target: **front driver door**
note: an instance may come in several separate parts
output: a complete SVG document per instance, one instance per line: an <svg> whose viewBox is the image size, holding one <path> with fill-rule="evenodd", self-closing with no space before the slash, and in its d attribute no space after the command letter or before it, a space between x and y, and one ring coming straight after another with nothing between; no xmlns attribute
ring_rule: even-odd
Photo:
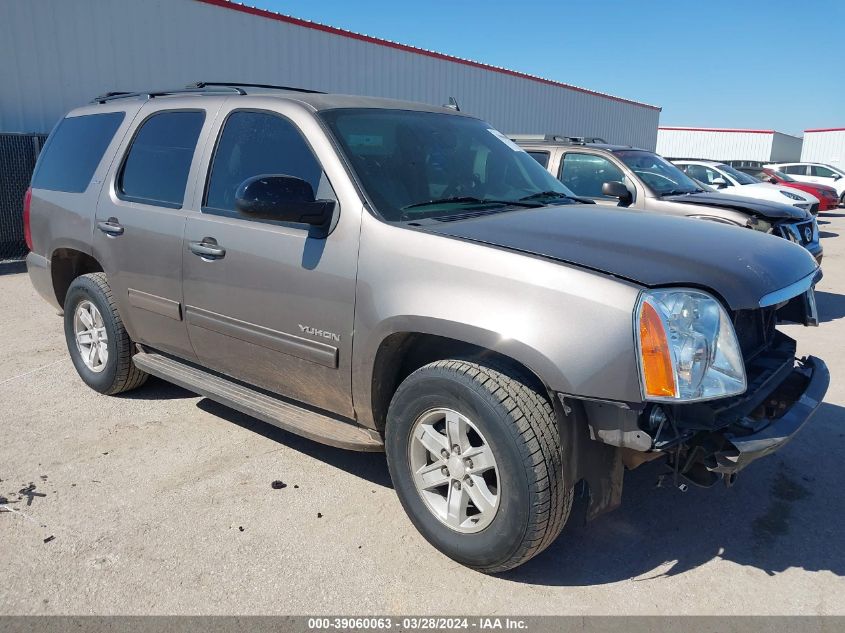
<svg viewBox="0 0 845 633"><path fill-rule="evenodd" d="M358 241L362 207L326 137L311 114L284 103L275 111L238 109L235 104L221 111L222 126L211 154L205 191L185 227L183 292L189 335L198 359L208 367L251 384L351 418L351 357ZM296 176L311 184L317 198L336 200L334 226L328 236L320 236L306 225L254 220L235 211L235 192L244 179L269 174ZM332 181L344 181L346 201L336 191ZM319 145L319 157L300 129ZM323 166L331 162L330 173Z"/></svg>
<svg viewBox="0 0 845 633"><path fill-rule="evenodd" d="M616 181L623 182L631 188L622 170L605 157L585 152L569 151L563 154L560 165L558 179L578 196L593 199L596 203L608 206L619 206L619 199L612 197L602 194L602 186L605 182Z"/></svg>

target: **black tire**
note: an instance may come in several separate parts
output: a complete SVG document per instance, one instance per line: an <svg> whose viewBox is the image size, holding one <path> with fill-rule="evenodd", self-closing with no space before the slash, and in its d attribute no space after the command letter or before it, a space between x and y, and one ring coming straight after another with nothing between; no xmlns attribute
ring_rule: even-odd
<svg viewBox="0 0 845 633"><path fill-rule="evenodd" d="M845 207L845 192L842 192L844 193L840 196L839 205Z"/></svg>
<svg viewBox="0 0 845 633"><path fill-rule="evenodd" d="M89 273L76 278L69 287L64 304L64 325L67 347L76 370L84 382L93 389L103 394L112 395L137 388L146 382L148 375L137 368L131 360L135 350L118 312L105 273ZM108 338L108 358L102 371L98 372L93 371L85 364L75 340L74 321L77 306L86 299L94 304L102 316L103 322Z"/></svg>
<svg viewBox="0 0 845 633"><path fill-rule="evenodd" d="M568 447L562 445L555 412L547 398L510 368L460 360L444 360L429 364L412 373L398 388L389 407L386 434L387 460L393 483L403 507L418 530L432 545L457 562L485 573L499 573L516 567L541 552L558 537L570 513L573 496L573 483L564 480L563 460L567 459ZM492 522L480 531L468 534L453 530L434 515L423 500L414 483L409 458L410 437L416 421L426 412L435 408L450 408L471 419L486 439L494 454L499 472L499 505Z"/></svg>

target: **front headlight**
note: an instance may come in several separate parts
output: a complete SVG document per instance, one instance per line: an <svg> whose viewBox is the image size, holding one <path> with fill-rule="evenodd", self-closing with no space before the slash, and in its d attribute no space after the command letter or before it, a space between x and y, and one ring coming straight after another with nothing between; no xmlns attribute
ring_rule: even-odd
<svg viewBox="0 0 845 633"><path fill-rule="evenodd" d="M642 390L645 400L687 402L714 399L743 393L746 389L746 376L741 352L733 326L724 308L715 298L701 291L689 289L669 289L642 292L636 314L638 350Z"/></svg>
<svg viewBox="0 0 845 633"><path fill-rule="evenodd" d="M807 201L802 196L794 194L794 193L788 191L782 190L779 192L788 198L794 200L803 201Z"/></svg>

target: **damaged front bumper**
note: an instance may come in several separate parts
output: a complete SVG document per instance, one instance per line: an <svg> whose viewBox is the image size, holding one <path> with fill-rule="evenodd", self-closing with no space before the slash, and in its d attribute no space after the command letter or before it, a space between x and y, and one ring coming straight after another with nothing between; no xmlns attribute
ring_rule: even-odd
<svg viewBox="0 0 845 633"><path fill-rule="evenodd" d="M621 461L630 469L651 460L665 457L674 473L698 485L709 486L724 477L730 484L738 472L754 461L782 448L815 414L829 386L830 376L824 361L812 356L796 360L796 341L778 332L771 345L748 363L748 389L741 395L723 400L682 404L652 404L639 409L615 406L608 403L584 402L591 439L620 448Z"/></svg>
<svg viewBox="0 0 845 633"><path fill-rule="evenodd" d="M812 418L821 403L830 383L829 369L821 359L811 356L800 359L794 358L794 341L783 336L778 351L759 360L757 369L745 395L724 402L693 406L677 406L665 412L664 428L657 431L652 449L666 454L675 472L698 485L709 486L723 477L730 483L740 471L754 461L781 449Z"/></svg>
<svg viewBox="0 0 845 633"><path fill-rule="evenodd" d="M792 373L760 407L773 407L781 414L775 419L746 417L737 425L722 433L723 446L704 457L703 464L708 471L725 475L733 475L755 460L775 452L787 443L817 411L829 386L830 376L827 366L820 358L809 356L799 361ZM752 429L751 433L742 433L748 429Z"/></svg>

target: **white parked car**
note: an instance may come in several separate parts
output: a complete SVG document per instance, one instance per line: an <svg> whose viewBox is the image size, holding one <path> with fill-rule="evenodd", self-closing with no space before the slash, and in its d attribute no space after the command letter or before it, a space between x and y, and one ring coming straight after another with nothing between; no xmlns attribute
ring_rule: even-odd
<svg viewBox="0 0 845 633"><path fill-rule="evenodd" d="M795 163L780 163L765 165L788 174L799 182L804 182L828 185L835 188L840 199L840 204L845 206L845 170L828 164L804 162Z"/></svg>
<svg viewBox="0 0 845 633"><path fill-rule="evenodd" d="M720 192L735 196L773 201L788 204L817 214L819 206L819 199L808 193L797 190L765 183L748 174L741 172L726 164L715 161L693 160L678 160L673 162L689 176L719 190Z"/></svg>

